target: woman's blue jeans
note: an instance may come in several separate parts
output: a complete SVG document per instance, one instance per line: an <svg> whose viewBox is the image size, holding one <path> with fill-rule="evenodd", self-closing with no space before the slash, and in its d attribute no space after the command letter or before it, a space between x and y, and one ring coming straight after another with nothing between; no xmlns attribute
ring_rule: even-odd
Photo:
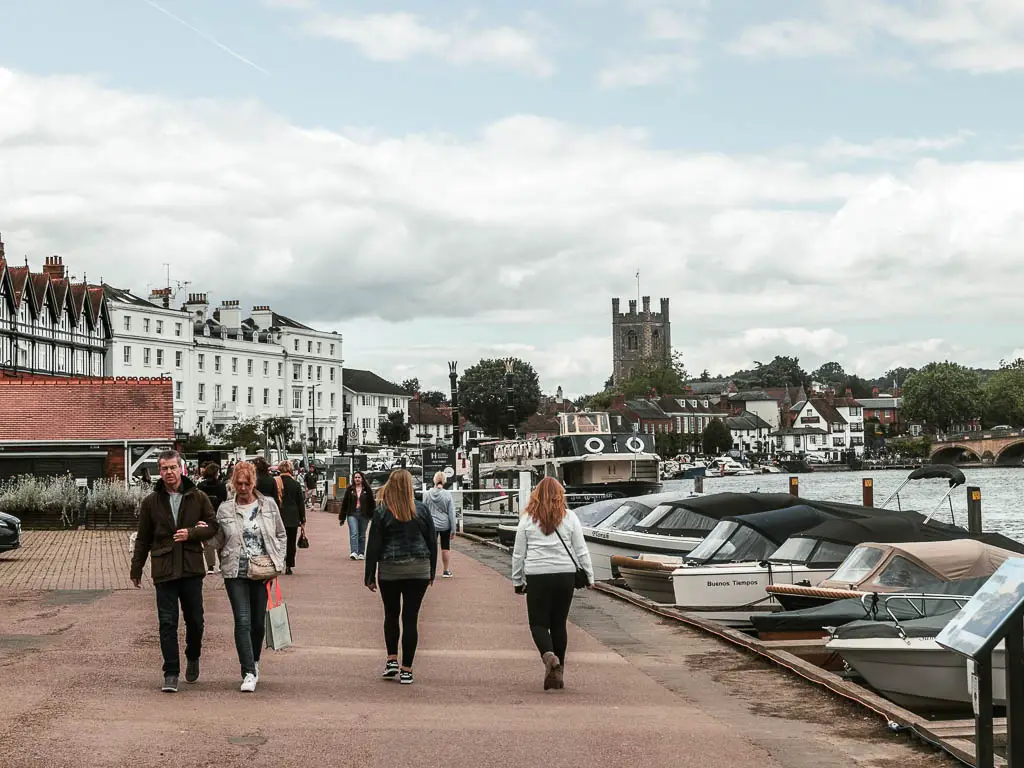
<svg viewBox="0 0 1024 768"><path fill-rule="evenodd" d="M359 515L348 515L347 519L349 531L350 548L350 552L359 555L364 555L367 529L369 521L366 517Z"/></svg>

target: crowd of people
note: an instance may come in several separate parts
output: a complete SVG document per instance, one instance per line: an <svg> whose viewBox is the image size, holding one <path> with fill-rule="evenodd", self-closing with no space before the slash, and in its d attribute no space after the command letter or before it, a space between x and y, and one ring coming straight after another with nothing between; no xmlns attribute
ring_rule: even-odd
<svg viewBox="0 0 1024 768"><path fill-rule="evenodd" d="M269 584L275 577L294 574L297 550L304 540L309 489L297 480L293 463L282 461L274 475L265 459L235 463L225 482L215 461L203 466L198 484L185 475L179 453L165 450L158 458L160 477L142 503L129 577L139 589L147 559L155 589L165 692L177 692L181 670L178 634L179 613L185 624L185 682L198 682L204 628L203 577L220 572L231 607L242 692L255 692L259 678ZM350 559L365 561L361 580L366 588L382 597L385 652L382 678L412 685L420 613L426 593L434 583L440 549L443 578L452 578L451 543L457 532L455 504L442 471L433 476L433 487L416 500L412 475L404 469L392 471L386 482L375 494L361 472L356 472L342 499L339 523L348 526ZM568 636L567 623L575 589L594 586L593 570L579 520L568 508L561 483L546 477L535 488L518 526L512 560L512 581L515 592L526 597L527 622L543 666L543 689L563 689Z"/></svg>

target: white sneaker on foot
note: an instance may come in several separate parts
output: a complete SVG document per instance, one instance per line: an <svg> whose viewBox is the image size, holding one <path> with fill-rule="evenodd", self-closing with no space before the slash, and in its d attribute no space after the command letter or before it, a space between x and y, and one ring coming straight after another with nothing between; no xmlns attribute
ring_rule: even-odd
<svg viewBox="0 0 1024 768"><path fill-rule="evenodd" d="M241 692L254 692L256 688L257 678L255 674L249 673L245 675L240 688Z"/></svg>
<svg viewBox="0 0 1024 768"><path fill-rule="evenodd" d="M255 676L256 682L258 682L260 673L259 663L258 661L254 663L255 665Z"/></svg>
<svg viewBox="0 0 1024 768"><path fill-rule="evenodd" d="M356 560L358 556L357 555L357 554L353 552L354 553L350 553L350 557L349 555L350 560Z"/></svg>
<svg viewBox="0 0 1024 768"><path fill-rule="evenodd" d="M365 555L363 554L359 554L357 557L358 560L365 560Z"/></svg>

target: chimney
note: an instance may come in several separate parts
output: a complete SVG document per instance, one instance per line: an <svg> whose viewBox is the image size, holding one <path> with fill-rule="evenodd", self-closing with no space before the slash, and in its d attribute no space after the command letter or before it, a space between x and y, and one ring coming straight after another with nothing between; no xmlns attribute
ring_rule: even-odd
<svg viewBox="0 0 1024 768"><path fill-rule="evenodd" d="M65 267L63 265L61 256L54 255L45 259L45 263L43 269L43 273L53 279L61 279L66 277Z"/></svg>
<svg viewBox="0 0 1024 768"><path fill-rule="evenodd" d="M2 235L0 235L0 259L6 258L5 257L5 253L4 244L2 240Z"/></svg>
<svg viewBox="0 0 1024 768"><path fill-rule="evenodd" d="M642 299L642 310L644 314L650 314L650 296L643 296Z"/></svg>
<svg viewBox="0 0 1024 768"><path fill-rule="evenodd" d="M661 310L661 314L666 323L669 319L669 298L660 298Z"/></svg>
<svg viewBox="0 0 1024 768"><path fill-rule="evenodd" d="M184 307L185 310L190 314L194 321L205 322L207 319L207 315L209 308L207 293L190 293Z"/></svg>
<svg viewBox="0 0 1024 768"><path fill-rule="evenodd" d="M637 302L634 298L629 301L629 313L632 315L636 315L637 311Z"/></svg>
<svg viewBox="0 0 1024 768"><path fill-rule="evenodd" d="M220 308L220 324L228 329L239 329L241 326L242 314L238 300L224 300Z"/></svg>
<svg viewBox="0 0 1024 768"><path fill-rule="evenodd" d="M171 293L171 288L166 288L152 289L149 301L165 308L169 308Z"/></svg>
<svg viewBox="0 0 1024 768"><path fill-rule="evenodd" d="M274 325L273 320L273 313L269 305L258 305L252 307L252 319L255 325L261 330L266 331Z"/></svg>
<svg viewBox="0 0 1024 768"><path fill-rule="evenodd" d="M844 396L849 399L850 398L852 398L852 389L848 387L845 390Z"/></svg>
<svg viewBox="0 0 1024 768"><path fill-rule="evenodd" d="M872 397L876 399L879 395L879 389L877 386L873 386L872 391Z"/></svg>
<svg viewBox="0 0 1024 768"><path fill-rule="evenodd" d="M619 315L619 308L620 300L617 298L612 298L612 307L613 319ZM2 242L0 242L0 256L3 256Z"/></svg>

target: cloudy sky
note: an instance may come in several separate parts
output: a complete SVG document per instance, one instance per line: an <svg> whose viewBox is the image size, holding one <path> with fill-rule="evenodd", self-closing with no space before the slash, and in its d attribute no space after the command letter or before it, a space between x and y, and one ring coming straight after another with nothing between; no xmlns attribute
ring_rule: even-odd
<svg viewBox="0 0 1024 768"><path fill-rule="evenodd" d="M446 384L446 361L515 354L534 363L546 391L595 392L611 371L610 297L635 298L639 268L642 294L672 299L674 342L691 372L728 372L778 354L798 355L808 369L833 358L862 375L947 358L990 367L1024 346L1020 295L1024 266L1024 4L1017 0L524 0L35 0L0 4L0 227L9 258L62 254L73 272L145 293L170 277L212 297L265 304L320 328L344 333L346 363L398 379L416 374L428 388Z"/></svg>

